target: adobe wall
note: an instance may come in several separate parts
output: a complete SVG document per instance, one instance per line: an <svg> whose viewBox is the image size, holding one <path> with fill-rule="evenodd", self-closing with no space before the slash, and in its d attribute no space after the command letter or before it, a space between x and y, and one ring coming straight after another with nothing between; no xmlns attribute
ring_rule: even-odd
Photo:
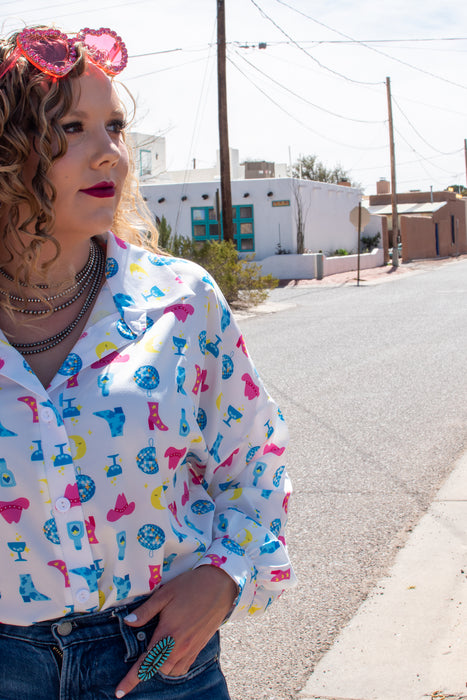
<svg viewBox="0 0 467 700"><path fill-rule="evenodd" d="M420 203L448 201L453 201L457 199L456 193L447 191L427 192L416 192L397 193L396 202L401 204L406 203L410 204L415 203ZM369 196L369 206L383 205L387 205L391 204L391 194L378 194Z"/></svg>
<svg viewBox="0 0 467 700"><path fill-rule="evenodd" d="M430 217L418 215L400 215L400 225L402 248L402 256L403 262L421 258L426 258L445 257L454 256L467 253L467 238L466 201L456 199L448 202L446 206L438 210ZM436 223L438 227L438 254L436 248ZM454 217L454 242L452 234L452 217Z"/></svg>
<svg viewBox="0 0 467 700"><path fill-rule="evenodd" d="M457 199L433 214L433 223L438 223L439 241L439 252L440 256L451 256L467 253L466 216L466 202L462 200ZM452 242L451 223L451 216L454 216L455 236L455 243Z"/></svg>
<svg viewBox="0 0 467 700"><path fill-rule="evenodd" d="M414 259L425 258L432 258L436 257L435 227L431 217L427 217L419 215L402 215L400 218L400 232L402 247L402 261L407 262Z"/></svg>

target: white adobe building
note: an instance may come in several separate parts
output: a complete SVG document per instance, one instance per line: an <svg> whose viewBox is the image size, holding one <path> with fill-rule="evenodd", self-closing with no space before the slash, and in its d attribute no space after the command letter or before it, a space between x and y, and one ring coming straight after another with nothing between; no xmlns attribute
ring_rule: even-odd
<svg viewBox="0 0 467 700"><path fill-rule="evenodd" d="M350 252L357 250L357 233L349 218L351 210L358 206L361 196L360 190L346 186L289 178L269 178L253 180L234 180L231 184L235 243L239 253L254 253L257 261L277 253L279 249L297 253L297 229L300 215L303 223L304 251L329 255L342 248ZM141 184L141 189L150 210L156 219L165 217L173 232L200 241L220 239L220 225L218 207L220 182L212 181L203 183L165 184ZM374 218L365 230L365 235L374 235L378 232L379 216Z"/></svg>
<svg viewBox="0 0 467 700"><path fill-rule="evenodd" d="M266 171L267 163L262 177L250 180L254 167L248 172L249 165L258 167L261 174L262 163L240 164L237 149L231 149L231 185L235 244L240 254L254 254L255 260L262 263L263 271L284 277L286 267L299 266L301 275L305 275L304 265L313 266L313 260L299 260L297 254L297 233L301 222L304 252L332 256L337 249L357 252L357 231L348 216L361 200L361 190L352 187L286 177L286 166L274 166L275 173L283 176L270 178L271 170ZM220 218L220 191L219 156L214 168L179 171L166 171L165 166L165 138L139 134L129 134L131 141L142 193L155 220L165 217L173 232L197 241L220 240L222 236ZM380 217L374 216L363 233L370 236L381 232ZM280 251L293 255L277 255Z"/></svg>

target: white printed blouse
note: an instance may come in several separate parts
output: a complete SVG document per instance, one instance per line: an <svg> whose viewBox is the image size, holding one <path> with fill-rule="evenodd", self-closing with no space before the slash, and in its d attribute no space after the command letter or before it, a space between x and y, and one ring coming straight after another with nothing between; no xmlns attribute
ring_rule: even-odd
<svg viewBox="0 0 467 700"><path fill-rule="evenodd" d="M291 489L282 458L288 435L280 410L267 394L251 362L240 331L215 283L203 269L193 263L150 253L107 234L106 279L84 331L46 390L20 354L0 335L0 622L21 625L62 617L68 613L94 611L122 604L147 593L184 571L205 564L221 567L238 583L240 592L232 618L260 613L294 580L283 537Z"/></svg>

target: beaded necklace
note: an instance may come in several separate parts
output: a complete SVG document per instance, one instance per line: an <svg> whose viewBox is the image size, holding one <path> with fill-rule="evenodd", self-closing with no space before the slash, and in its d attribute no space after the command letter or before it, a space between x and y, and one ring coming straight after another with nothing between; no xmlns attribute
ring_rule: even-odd
<svg viewBox="0 0 467 700"><path fill-rule="evenodd" d="M99 291L105 268L105 253L96 243L96 263L93 272L89 291L81 309L75 319L62 330L50 337L42 340L31 343L10 343L23 355L37 354L48 350L54 347L63 341L74 329L94 302Z"/></svg>
<svg viewBox="0 0 467 700"><path fill-rule="evenodd" d="M82 295L89 284L89 278L95 267L98 244L91 240L89 257L85 266L75 277L75 283L65 290L57 294L45 297L45 301L49 302L62 297L79 287L78 292L66 302L52 308L40 309L12 308L15 312L33 315L40 315L61 310L72 304ZM0 288L0 294L4 295L12 301L19 301L33 304L38 303L44 303L44 299L36 298L38 297L25 298L14 295L6 290ZM14 283L14 278L2 268L0 266L0 275ZM46 289L51 288L47 284L36 284L34 288ZM19 282L22 287L26 286L24 282Z"/></svg>

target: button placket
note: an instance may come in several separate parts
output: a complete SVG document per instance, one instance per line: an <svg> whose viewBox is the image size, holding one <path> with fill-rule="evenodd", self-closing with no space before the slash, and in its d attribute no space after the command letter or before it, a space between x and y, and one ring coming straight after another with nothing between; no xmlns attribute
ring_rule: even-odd
<svg viewBox="0 0 467 700"><path fill-rule="evenodd" d="M57 416L52 407L42 407L39 413L41 437L44 456L45 473L47 478L51 503L51 514L55 521L62 551L62 558L66 566L70 584L71 601L76 612L83 612L98 607L98 592L85 587L87 582L92 579L95 565L86 530L85 517L82 505L65 497L67 486L77 487L76 476L66 426Z"/></svg>

